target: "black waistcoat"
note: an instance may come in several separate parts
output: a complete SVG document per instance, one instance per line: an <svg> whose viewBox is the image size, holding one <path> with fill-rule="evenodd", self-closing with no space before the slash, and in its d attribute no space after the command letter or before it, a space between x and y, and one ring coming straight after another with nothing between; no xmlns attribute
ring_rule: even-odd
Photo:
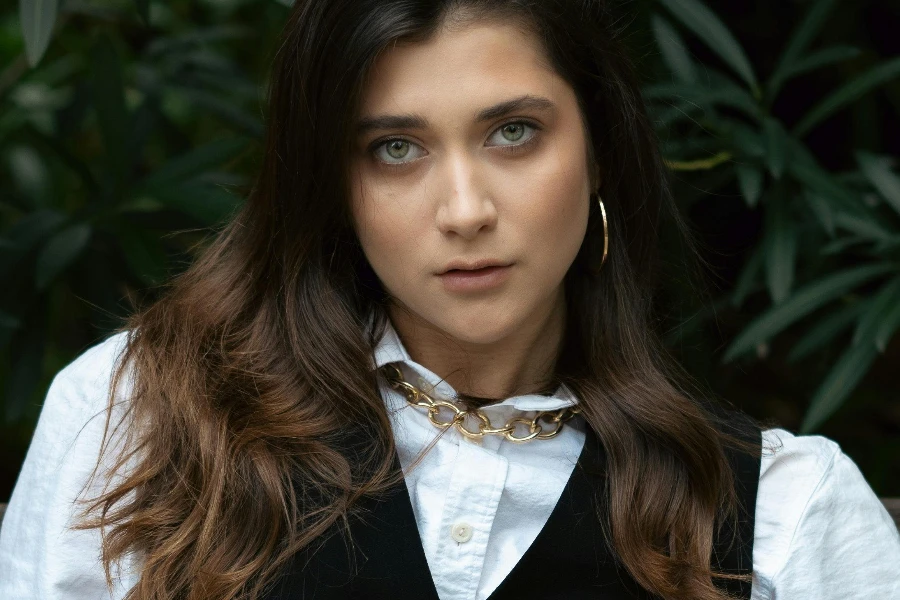
<svg viewBox="0 0 900 600"><path fill-rule="evenodd" d="M313 552L299 552L266 600L328 600L349 599L372 600L438 600L421 542L406 486L402 481L386 498L365 500L366 518L351 521L352 547L341 534L331 536ZM605 496L604 453L598 437L587 427L585 442L576 466L545 526L512 571L491 595L489 600L581 600L594 599L615 600L628 598L649 599L656 597L644 591L614 559L596 514L598 498ZM733 529L725 525L714 543L713 566L726 573L751 574L755 507L760 466L759 459L728 451L737 475L739 499L742 507L737 540L731 547ZM717 586L740 598L750 599L750 583L714 579ZM745 423L747 439L762 441L759 427ZM394 468L401 468L396 455Z"/></svg>

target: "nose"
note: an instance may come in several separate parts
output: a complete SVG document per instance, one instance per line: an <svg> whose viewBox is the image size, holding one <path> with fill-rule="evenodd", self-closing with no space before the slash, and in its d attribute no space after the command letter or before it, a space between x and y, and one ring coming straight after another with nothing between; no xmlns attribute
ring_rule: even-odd
<svg viewBox="0 0 900 600"><path fill-rule="evenodd" d="M483 186L479 184L476 169L469 160L462 158L451 161L451 177L445 189L450 190L443 195L436 214L437 227L444 234L454 234L468 240L474 238L478 233L492 229L496 224L498 215L496 206Z"/></svg>

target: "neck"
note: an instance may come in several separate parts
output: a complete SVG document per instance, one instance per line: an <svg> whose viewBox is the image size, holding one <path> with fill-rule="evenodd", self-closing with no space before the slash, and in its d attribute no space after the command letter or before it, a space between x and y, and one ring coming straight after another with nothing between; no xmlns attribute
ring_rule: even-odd
<svg viewBox="0 0 900 600"><path fill-rule="evenodd" d="M456 339L407 310L392 305L389 310L391 321L412 359L444 379L461 395L499 399L545 390L552 379L556 359L561 347L566 316L564 297L561 289L559 296L548 309L530 318L512 333L500 339L487 343L477 343Z"/></svg>

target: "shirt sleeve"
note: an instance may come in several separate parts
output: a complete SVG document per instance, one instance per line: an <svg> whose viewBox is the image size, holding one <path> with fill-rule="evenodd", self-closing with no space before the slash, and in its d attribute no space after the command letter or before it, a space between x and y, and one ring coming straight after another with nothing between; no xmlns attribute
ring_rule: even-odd
<svg viewBox="0 0 900 600"><path fill-rule="evenodd" d="M900 600L900 534L886 509L866 481L855 463L842 451L837 443L822 436L796 436L784 430L774 429L764 432L764 449L756 513L756 532L753 555L754 565L753 600L812 598L819 600L877 599L884 600Z"/></svg>
<svg viewBox="0 0 900 600"><path fill-rule="evenodd" d="M22 600L58 598L94 600L105 598L120 599L137 580L130 572L131 558L124 560L120 569L113 568L114 590L109 590L100 558L101 539L99 530L73 530L68 527L82 505L75 503L97 463L106 420L110 375L126 335L119 334L90 349L57 374L50 387L0 529L0 598ZM99 475L96 482L83 493L88 497L94 497L104 483ZM109 428L117 424L115 414Z"/></svg>

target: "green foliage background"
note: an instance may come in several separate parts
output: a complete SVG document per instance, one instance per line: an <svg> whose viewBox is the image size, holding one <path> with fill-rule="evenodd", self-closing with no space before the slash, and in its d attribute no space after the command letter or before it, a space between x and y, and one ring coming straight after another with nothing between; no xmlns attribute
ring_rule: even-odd
<svg viewBox="0 0 900 600"><path fill-rule="evenodd" d="M900 178L893 136L881 130L898 125L900 58L887 56L857 30L866 11L900 17L879 2L839 3L835 0L753 2L752 14L732 2L727 10L695 0L643 0L628 3L630 39L644 82L644 92L675 179L677 199L705 241L713 287L709 300L675 279L665 291L667 343L692 372L716 392L758 417L772 418L791 430L828 435L855 459L879 495L900 495L900 415L897 368L900 364ZM23 0L0 11L0 385L0 501L12 487L50 380L57 371L119 323L131 305L153 299L158 284L184 268L209 229L229 217L251 185L261 148L263 96L276 38L289 10L277 0L132 1ZM844 151L833 152L835 122L855 132ZM748 23L774 24L764 37Z"/></svg>

